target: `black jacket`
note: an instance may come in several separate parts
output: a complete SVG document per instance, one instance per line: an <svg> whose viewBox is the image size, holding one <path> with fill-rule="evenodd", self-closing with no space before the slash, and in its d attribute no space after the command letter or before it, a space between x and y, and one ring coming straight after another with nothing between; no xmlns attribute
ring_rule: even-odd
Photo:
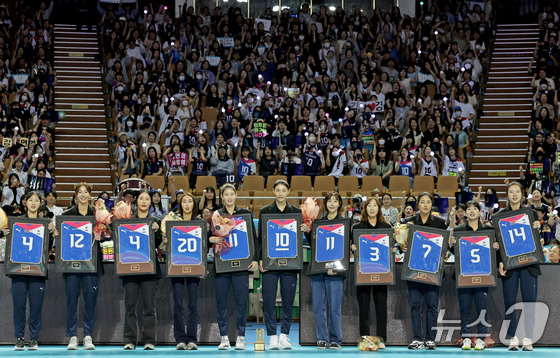
<svg viewBox="0 0 560 358"><path fill-rule="evenodd" d="M540 264L537 263L526 267L533 276L538 276L542 274L540 268ZM509 204L504 208L502 209L497 214L506 212L513 211L513 210ZM501 278L510 278L513 274L512 270L508 270L507 269L505 277L500 275ZM497 256L497 264L501 263L502 262L502 258L500 254L500 251L498 249ZM533 209L533 217L537 219L537 214ZM496 230L496 234L499 235L499 230Z"/></svg>
<svg viewBox="0 0 560 358"><path fill-rule="evenodd" d="M308 236L309 242L311 247L313 246L316 238L315 231L311 230L309 235ZM341 277L345 279L347 275L347 271L334 271L336 275L329 275L327 276L334 277ZM333 220L346 219L348 221L347 225L350 225L350 220L338 214ZM311 276L310 273L311 265L309 265L307 270L306 275ZM319 219L320 220L329 220L326 214L324 216ZM349 247L345 249L349 250ZM350 243L351 241L351 236L350 238Z"/></svg>
<svg viewBox="0 0 560 358"><path fill-rule="evenodd" d="M415 225L424 226L446 230L447 226L444 219L437 217L431 214L425 224L422 220L420 215L419 213L415 215L409 218L404 220L405 223L411 223Z"/></svg>
<svg viewBox="0 0 560 358"><path fill-rule="evenodd" d="M259 212L258 235L258 251L260 256L262 253L262 236L263 238L262 214L270 214L293 213L301 213L301 209L294 206L287 202L283 212L277 206L275 201L270 204L261 208ZM262 259L262 257L259 258Z"/></svg>
<svg viewBox="0 0 560 358"><path fill-rule="evenodd" d="M236 206L235 205L234 210L231 214L226 210L225 205L221 205L223 206L217 210L220 215L224 217L228 217L237 215L242 214L251 214L251 222L247 224L249 225L249 230L252 230L253 240L253 245L254 249L253 260L258 262L260 260L260 256L259 243L255 228L253 218L254 220L254 215L252 211ZM249 271L242 271L236 272L233 274L244 275L250 272ZM211 230L208 236L211 237L212 235ZM210 243L209 241L209 245L213 245ZM215 271L215 264L214 269Z"/></svg>
<svg viewBox="0 0 560 358"><path fill-rule="evenodd" d="M74 206L65 211L60 215L62 216L85 216L83 217L90 216L94 217L94 208L90 205L88 205L87 215L83 215L78 211L78 206ZM98 247L97 262L97 274L100 276L104 274L104 270L102 258L102 251L101 247ZM98 243L105 241L107 240L102 240ZM67 273L62 276L66 277Z"/></svg>

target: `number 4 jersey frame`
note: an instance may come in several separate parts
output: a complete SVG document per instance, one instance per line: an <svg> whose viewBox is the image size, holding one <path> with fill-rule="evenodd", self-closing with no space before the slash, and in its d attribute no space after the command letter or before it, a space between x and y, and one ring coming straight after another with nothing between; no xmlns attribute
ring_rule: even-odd
<svg viewBox="0 0 560 358"><path fill-rule="evenodd" d="M149 218L141 219L117 219L112 222L115 242L115 275L119 276L132 275L151 275L156 273L157 258L156 257L154 231L152 225L155 219ZM138 232L140 241L141 239L148 248L142 252L138 251L128 250L128 252L123 252L121 237L121 232ZM142 244L138 241L137 247ZM129 242L131 245L136 243Z"/></svg>
<svg viewBox="0 0 560 358"><path fill-rule="evenodd" d="M203 220L185 221L171 221L166 221L166 232L169 236L166 248L167 261L166 266L166 276L171 277L192 277L190 276L202 277L206 276L207 268L207 222ZM188 249L192 247L191 242L197 243L192 250ZM180 246L187 246L184 250ZM186 236L187 240L180 236Z"/></svg>
<svg viewBox="0 0 560 358"><path fill-rule="evenodd" d="M261 228L262 230L262 252L263 268L266 270L301 270L303 267L303 234L300 228L302 221L302 217L301 213L292 213L276 214L261 214L260 220L262 220ZM286 229L288 235L295 236L296 242L290 242L288 238L288 246L282 249L292 253L285 256L281 256L277 253L272 257L268 243L270 230L279 230Z"/></svg>
<svg viewBox="0 0 560 358"><path fill-rule="evenodd" d="M394 244L393 233L393 229L355 229L353 232L353 241L356 246L356 250L354 255L355 277L355 283L357 286L364 285L394 285L396 282L395 267L395 259L393 250ZM361 254L367 255L368 251L366 250L369 246L370 250L376 249L376 254L368 253L376 257L376 261L370 257L370 261L378 263L372 263L366 260L361 260ZM381 253L380 247L385 252Z"/></svg>
<svg viewBox="0 0 560 358"><path fill-rule="evenodd" d="M347 271L349 266L350 230L350 223L349 219L337 219L335 220L317 220L313 222L312 229L313 239L311 247L311 256L310 269L309 273L312 275L316 274L327 273L330 268L336 272ZM326 248L318 250L320 246Z"/></svg>
<svg viewBox="0 0 560 358"><path fill-rule="evenodd" d="M447 253L449 237L450 232L446 230L429 227L414 225L409 226L408 246L404 261L401 279L404 280L424 283L439 286L441 287L444 269L444 259ZM432 251L436 247L439 251ZM424 257L417 257L423 253ZM427 261L428 255L430 257Z"/></svg>
<svg viewBox="0 0 560 358"><path fill-rule="evenodd" d="M497 273L496 254L492 244L495 242L495 235L493 230L485 230L481 231L466 231L454 232L454 236L456 240L454 247L456 272L456 282L457 288L482 287L493 287L497 285ZM473 250L481 251L480 254L473 255ZM465 262L467 258L471 258L470 262ZM471 256L462 257L469 254Z"/></svg>
<svg viewBox="0 0 560 358"><path fill-rule="evenodd" d="M56 272L69 273L96 273L98 260L99 248L98 242L94 239L93 230L95 224L93 216L60 216L57 221L57 230L59 234L55 239L55 250ZM74 241L74 235L82 235L82 237Z"/></svg>
<svg viewBox="0 0 560 358"><path fill-rule="evenodd" d="M5 271L9 275L21 275L47 277L47 271L49 235L48 227L50 220L38 218L37 219L27 218L8 217L8 227L10 231L6 245ZM34 239L25 244L22 234L26 234L33 235L32 238L41 238L40 242L41 246L33 246ZM28 253L27 261L24 250ZM14 235L17 242L14 246ZM25 245L29 249L23 250Z"/></svg>
<svg viewBox="0 0 560 358"><path fill-rule="evenodd" d="M501 257L504 266L504 270L508 270L516 268L544 262L544 258L543 249L541 244L539 231L532 226L535 220L533 211L529 206L518 210L499 213L492 216L496 238L499 244ZM512 231L518 233L518 229L522 229L524 246L517 244L512 234ZM503 235L508 230L511 240L504 240ZM526 238L527 234L531 234L531 238Z"/></svg>
<svg viewBox="0 0 560 358"><path fill-rule="evenodd" d="M247 214L237 214L230 217L230 219L236 219L236 225L230 236L223 239L231 243L231 239L234 234L239 238L239 233L246 237L241 237L241 240L237 240L237 246L222 254L215 254L214 263L217 273L242 272L249 272L248 268L253 261L255 249L253 233L254 233L254 222L251 214L245 213Z"/></svg>

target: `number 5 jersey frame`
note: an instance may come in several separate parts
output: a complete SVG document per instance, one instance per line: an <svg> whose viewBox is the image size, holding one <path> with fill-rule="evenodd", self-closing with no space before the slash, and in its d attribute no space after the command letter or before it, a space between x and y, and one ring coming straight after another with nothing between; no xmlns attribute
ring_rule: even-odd
<svg viewBox="0 0 560 358"><path fill-rule="evenodd" d="M493 287L497 285L497 273L496 254L492 244L495 242L494 230L483 230L481 231L464 231L454 232L454 236L457 242L454 245L455 259L456 281L457 288L482 287ZM464 254L471 253L473 248L483 251L477 257L477 261L466 262Z"/></svg>
<svg viewBox="0 0 560 358"><path fill-rule="evenodd" d="M9 233L6 248L5 269L7 275L21 275L47 277L47 268L50 234L48 228L50 220L40 218L34 219L30 218L8 217L8 223ZM19 240L27 233L35 238L40 238L37 243L34 239L32 244L41 244L40 249L36 251L33 255L29 254L29 260L25 260L22 246L28 246ZM17 242L14 246L14 235ZM29 252L34 251L30 248L27 248Z"/></svg>
<svg viewBox="0 0 560 358"><path fill-rule="evenodd" d="M263 269L268 270L301 270L303 267L303 234L300 228L302 221L302 217L301 213L290 213L276 214L261 214L260 220L262 220L261 228ZM295 236L296 242L289 243L288 251L294 253L284 256L271 256L270 248L268 244L269 238L269 231L280 230L280 228L287 228L290 232L291 236Z"/></svg>
<svg viewBox="0 0 560 358"><path fill-rule="evenodd" d="M152 227L154 219L150 218L144 218L142 219L117 219L113 221L113 233L115 241L115 273L117 276L134 275L151 275L156 273L156 267L157 261L156 257L154 231ZM123 252L121 237L121 230L132 232L138 231L143 236L147 235L147 252L131 251ZM146 242L146 237L141 238Z"/></svg>
<svg viewBox="0 0 560 358"><path fill-rule="evenodd" d="M518 210L499 213L492 216L496 238L500 247L500 254L504 266L504 270L508 270L544 262L544 254L540 239L539 229L533 229L533 223L535 220L532 208L526 207ZM513 230L522 229L524 233L532 235L530 238L525 236L524 247L515 242L511 244L508 237L504 240L503 234L509 229ZM507 241L507 244L503 241Z"/></svg>
<svg viewBox="0 0 560 358"><path fill-rule="evenodd" d="M56 271L64 273L96 273L99 253L99 242L94 239L93 231L95 224L93 216L59 216L57 220L57 230L59 234L55 239L55 249ZM68 236L71 235L70 231L78 231L83 235L81 243L83 250L73 250L66 245L67 241L72 239ZM76 254L82 254L75 257L71 257ZM76 241L76 246L78 245L78 241Z"/></svg>

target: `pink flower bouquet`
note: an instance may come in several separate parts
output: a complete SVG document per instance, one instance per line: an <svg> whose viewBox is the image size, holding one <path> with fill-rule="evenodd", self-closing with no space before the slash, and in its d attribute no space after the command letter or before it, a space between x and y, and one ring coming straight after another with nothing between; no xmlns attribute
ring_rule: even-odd
<svg viewBox="0 0 560 358"><path fill-rule="evenodd" d="M130 204L123 201L119 201L113 209L112 213L115 219L128 219L132 217L132 209Z"/></svg>
<svg viewBox="0 0 560 358"><path fill-rule="evenodd" d="M109 239L111 235L110 225L112 221L112 214L107 210L103 199L98 199L95 205L94 210L94 216L96 225L93 231L95 239L99 242L102 238Z"/></svg>
<svg viewBox="0 0 560 358"><path fill-rule="evenodd" d="M211 217L212 231L213 235L219 237L224 238L228 237L236 226L236 221L232 219L222 217L216 210ZM230 250L230 246L228 242L224 240L219 244L214 244L214 253L217 255L224 253Z"/></svg>
<svg viewBox="0 0 560 358"><path fill-rule="evenodd" d="M311 230L312 224L317 217L319 213L320 209L318 205L316 204L315 199L308 197L305 201L300 207L302 214L303 224L306 224L308 231Z"/></svg>

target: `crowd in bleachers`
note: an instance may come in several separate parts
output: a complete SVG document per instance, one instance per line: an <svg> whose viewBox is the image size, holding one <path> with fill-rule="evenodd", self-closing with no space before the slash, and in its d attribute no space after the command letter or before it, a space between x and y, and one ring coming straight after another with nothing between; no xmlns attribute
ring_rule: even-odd
<svg viewBox="0 0 560 358"><path fill-rule="evenodd" d="M56 185L42 178L50 179L54 166L52 162L55 136L54 130L59 114L53 109L54 99L53 87L57 82L53 59L53 27L49 20L53 7L53 1L0 1L0 94L1 98L0 119L0 169L3 175L2 206L8 214L22 212L22 199L28 190L56 189Z"/></svg>
<svg viewBox="0 0 560 358"><path fill-rule="evenodd" d="M378 9L364 13L359 7L331 10L325 6L310 8L308 4L275 12L269 8L256 19L246 18L239 7L231 6L225 14L220 7L194 9L186 4L181 7L180 19L175 20L163 5L157 8L135 4L102 4L98 6L107 70L105 81L112 108L112 123L118 179L188 176L189 188L195 188L198 177L215 176L218 184L233 182L247 189L242 183L247 176L259 175L263 184L270 175L309 176L312 188L319 176L331 176L336 184L345 176L355 177L361 186L371 175L382 181L380 188L409 191L420 176L434 178L451 176L460 183L466 172L464 161L470 146L470 134L475 130L479 98L487 68L487 52L493 28L491 2L469 8L464 2L447 1L430 7L424 5L418 18L402 14L397 6L385 14ZM393 177L408 176L410 186L392 186Z"/></svg>

